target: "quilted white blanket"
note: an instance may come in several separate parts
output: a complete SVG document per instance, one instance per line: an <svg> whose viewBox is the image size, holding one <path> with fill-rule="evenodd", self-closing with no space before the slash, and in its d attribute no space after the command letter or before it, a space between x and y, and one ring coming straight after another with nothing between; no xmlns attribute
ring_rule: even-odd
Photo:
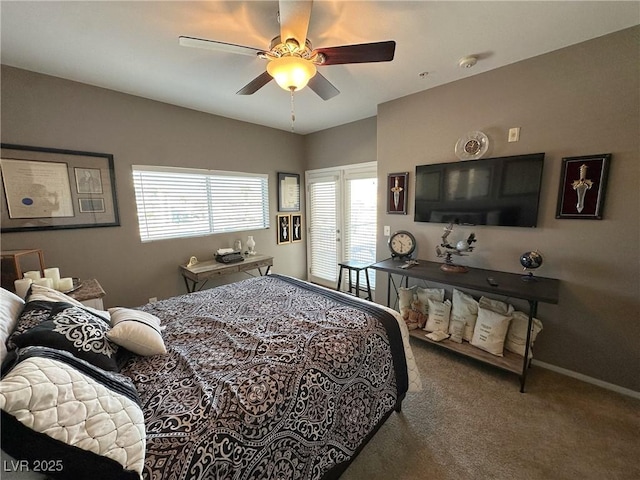
<svg viewBox="0 0 640 480"><path fill-rule="evenodd" d="M92 369L90 365L81 365L83 371L77 368L78 359L73 366L64 361L66 356L42 347L28 347L19 362L0 382L0 407L3 411L3 428L19 429L18 435L34 435L41 440L41 434L53 440L54 446L68 445L116 462L125 471L136 472L138 479L142 472L145 456L145 430L143 414L135 399L122 388L113 388L115 375L105 377L104 373L94 376L87 375ZM53 458L38 451L32 451L32 469L48 469L50 473L61 473L65 476L72 476L71 471L83 463L65 455ZM13 448L24 448L24 443L19 441L12 447L11 442L3 434L3 449L14 455ZM20 430L20 425L38 434ZM34 443L28 442L28 446L33 450ZM45 356L39 356L44 350Z"/></svg>

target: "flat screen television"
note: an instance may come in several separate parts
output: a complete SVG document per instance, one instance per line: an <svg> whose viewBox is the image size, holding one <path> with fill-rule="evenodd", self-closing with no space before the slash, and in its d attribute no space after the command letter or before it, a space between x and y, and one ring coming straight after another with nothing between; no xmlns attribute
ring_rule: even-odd
<svg viewBox="0 0 640 480"><path fill-rule="evenodd" d="M544 160L544 153L531 154L416 166L414 221L418 222L455 223L465 225L493 225L500 226L537 227L538 208Z"/></svg>

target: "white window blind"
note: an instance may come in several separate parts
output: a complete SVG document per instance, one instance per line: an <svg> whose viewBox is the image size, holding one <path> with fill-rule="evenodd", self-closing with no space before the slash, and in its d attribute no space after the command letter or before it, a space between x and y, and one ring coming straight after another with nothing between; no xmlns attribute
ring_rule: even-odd
<svg viewBox="0 0 640 480"><path fill-rule="evenodd" d="M362 178L346 178L346 208L344 236L345 259L354 260L366 263L375 263L376 259L377 191L377 178L368 176ZM375 289L375 270L369 269L370 288ZM360 272L360 285L366 285L366 280L364 272ZM348 282L348 278L342 280Z"/></svg>
<svg viewBox="0 0 640 480"><path fill-rule="evenodd" d="M263 229L269 227L268 175L180 168L145 166L132 166L141 240L144 242L163 239L184 237L201 236L216 233Z"/></svg>
<svg viewBox="0 0 640 480"><path fill-rule="evenodd" d="M376 257L377 227L377 171L375 162L317 170L306 171L307 213L307 224L309 228L307 236L308 280L327 286L335 288L339 271L338 263L345 260L356 260L367 263L375 263ZM375 272L369 268L369 275L372 289L375 285ZM366 285L364 273L361 273L360 281L361 287ZM346 277L341 284L346 285Z"/></svg>
<svg viewBox="0 0 640 480"><path fill-rule="evenodd" d="M309 224L309 240L311 245L309 267L312 276L335 283L337 279L337 272L338 254L336 246L337 236L337 214L336 210L337 198L337 179L324 178L312 181L308 184L309 206L310 214L308 218Z"/></svg>

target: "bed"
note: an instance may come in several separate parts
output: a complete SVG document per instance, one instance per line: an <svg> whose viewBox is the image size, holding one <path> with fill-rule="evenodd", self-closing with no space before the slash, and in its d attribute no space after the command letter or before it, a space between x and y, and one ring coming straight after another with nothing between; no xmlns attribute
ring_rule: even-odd
<svg viewBox="0 0 640 480"><path fill-rule="evenodd" d="M420 389L420 380L410 347L406 327L401 318L390 309L286 276L272 274L148 304L135 310L113 310L105 330L105 319L94 320L115 352L97 360L91 356L103 347L95 347L81 355L73 349L23 337L55 318L78 317L102 314L77 305L68 306L59 298L29 297L7 346L11 351L3 365L0 398L3 450L16 459L39 462L53 478L104 478L185 479L337 479L391 413L399 411L406 392ZM71 391L79 384L80 396L64 406L55 375L48 400L36 397L42 379L36 380L38 388L31 386L28 373L61 369ZM95 414L96 422L80 421L69 410L88 412L93 420L93 404L107 407ZM91 424L85 433L69 432L69 424ZM124 324L134 329L116 339L113 334ZM125 312L128 320L114 325L114 317ZM56 408L66 410L55 415L56 421L45 421ZM86 398L90 407L71 407ZM137 328L146 330L136 337Z"/></svg>

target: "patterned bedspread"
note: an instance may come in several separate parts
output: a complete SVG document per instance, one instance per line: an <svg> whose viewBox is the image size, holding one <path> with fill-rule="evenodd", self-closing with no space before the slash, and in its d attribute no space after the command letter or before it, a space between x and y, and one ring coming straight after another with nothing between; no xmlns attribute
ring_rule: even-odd
<svg viewBox="0 0 640 480"><path fill-rule="evenodd" d="M394 317L384 310L288 277L268 275L150 304L141 309L158 316L167 327L163 334L168 351L167 355L131 358L120 371L132 379L138 391L145 416L148 446L143 478L168 480L223 479L312 479L335 478L400 402L407 389L407 372L400 330Z"/></svg>

